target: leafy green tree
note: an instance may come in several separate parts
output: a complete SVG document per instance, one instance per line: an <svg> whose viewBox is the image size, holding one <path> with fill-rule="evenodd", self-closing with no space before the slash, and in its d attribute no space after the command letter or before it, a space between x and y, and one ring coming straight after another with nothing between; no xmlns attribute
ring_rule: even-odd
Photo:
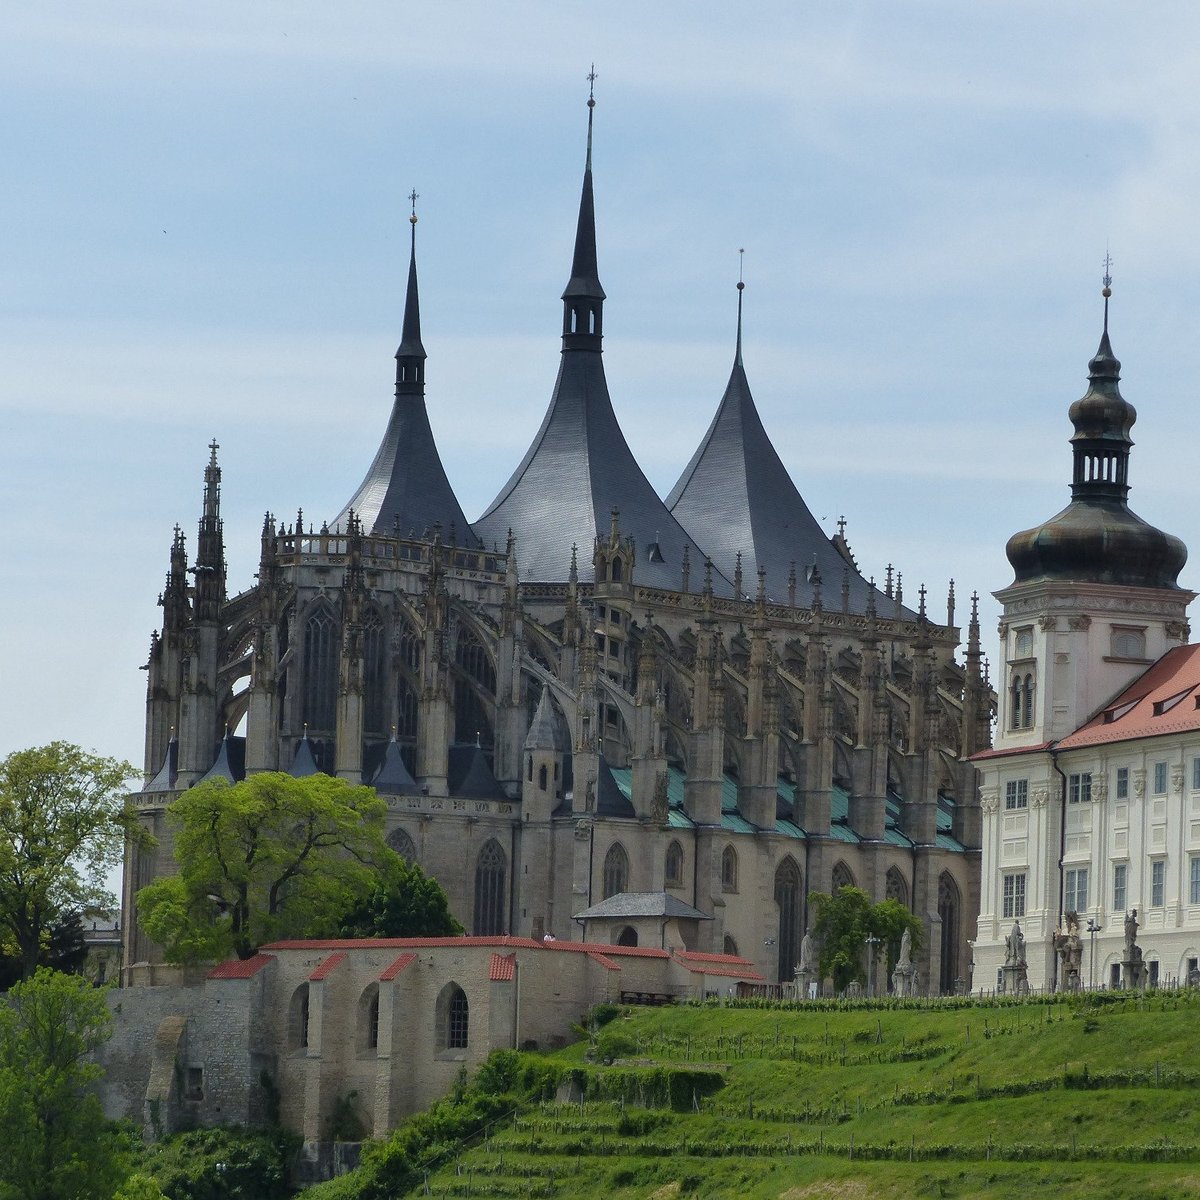
<svg viewBox="0 0 1200 1200"><path fill-rule="evenodd" d="M893 900L887 900L872 906L869 895L860 888L846 886L839 889L835 896L814 891L809 898L814 913L813 934L820 944L820 969L822 977L832 977L836 990L843 990L853 981L866 982L866 938L870 935L877 937L886 946L888 966L893 965L897 958L904 930L909 928L914 951L919 949L922 929L919 919L904 906Z"/></svg>
<svg viewBox="0 0 1200 1200"><path fill-rule="evenodd" d="M82 970L87 954L82 918L77 910L63 913L45 927L36 965L67 973L76 974ZM23 977L22 959L15 951L15 943L11 937L0 938L0 992L6 991Z"/></svg>
<svg viewBox="0 0 1200 1200"><path fill-rule="evenodd" d="M180 874L155 881L137 894L138 910L147 933L163 946L168 961L187 962L224 958L233 953L245 960L264 942L281 938L335 935L344 914L368 895L380 870L393 870L397 857L382 840L386 806L372 790L320 774L302 778L265 771L234 785L217 779L188 790L167 809L175 832L174 851Z"/></svg>
<svg viewBox="0 0 1200 1200"><path fill-rule="evenodd" d="M92 1085L102 1072L87 1057L109 1037L111 1018L102 992L92 988L85 979L39 968L33 978L14 986L0 1012L0 1197L11 1200L110 1200L130 1172L126 1143L117 1126L106 1120Z"/></svg>
<svg viewBox="0 0 1200 1200"><path fill-rule="evenodd" d="M104 886L108 872L122 861L128 819L126 783L135 773L130 763L94 755L63 741L11 753L0 762L0 925L13 941L24 979L33 975L50 927L70 911L78 911L90 905L111 906L116 902Z"/></svg>
<svg viewBox="0 0 1200 1200"><path fill-rule="evenodd" d="M463 928L450 911L447 894L436 880L426 875L419 865L395 855L395 861L380 872L369 894L347 912L341 923L339 936L359 938L386 937L432 937L461 935Z"/></svg>
<svg viewBox="0 0 1200 1200"><path fill-rule="evenodd" d="M301 1141L298 1137L280 1128L248 1129L237 1127L218 1127L188 1131L172 1135L146 1148L141 1166L142 1176L151 1176L156 1190L147 1193L147 1197L163 1197L167 1200L222 1200L226 1197L251 1197L255 1200L280 1200L294 1194L287 1183L288 1169ZM133 1200L141 1200L136 1192Z"/></svg>

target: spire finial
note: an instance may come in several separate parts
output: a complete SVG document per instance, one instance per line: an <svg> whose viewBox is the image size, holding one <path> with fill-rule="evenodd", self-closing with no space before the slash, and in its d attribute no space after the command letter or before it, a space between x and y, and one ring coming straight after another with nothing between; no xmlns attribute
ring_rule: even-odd
<svg viewBox="0 0 1200 1200"><path fill-rule="evenodd" d="M395 357L397 361L396 383L398 388L403 384L423 388L425 352L421 341L419 299L415 254L415 233L417 218L415 207L419 195L413 187L407 198L410 203L410 259L404 310L401 341Z"/></svg>
<svg viewBox="0 0 1200 1200"><path fill-rule="evenodd" d="M745 248L739 248L739 277L737 285L738 297L735 365L742 366L742 314L743 294L745 286L743 279L744 256Z"/></svg>
<svg viewBox="0 0 1200 1200"><path fill-rule="evenodd" d="M594 96L594 83L597 77L593 62L587 77L589 84L589 98L587 104L589 110L588 117L588 128L586 162L586 171L590 172L592 168L592 117L596 102Z"/></svg>
<svg viewBox="0 0 1200 1200"><path fill-rule="evenodd" d="M1104 299L1104 334L1108 334L1108 320L1109 302L1112 292L1111 286L1112 282L1111 270L1112 260L1106 245L1106 255L1103 263L1104 271L1102 279L1102 295Z"/></svg>

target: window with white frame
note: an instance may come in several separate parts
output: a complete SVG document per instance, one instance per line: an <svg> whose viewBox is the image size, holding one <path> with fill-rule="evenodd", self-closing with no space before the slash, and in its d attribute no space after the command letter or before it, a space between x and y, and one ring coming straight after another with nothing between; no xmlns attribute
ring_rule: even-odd
<svg viewBox="0 0 1200 1200"><path fill-rule="evenodd" d="M1163 761L1154 762L1153 773L1153 794L1158 795L1164 795L1167 790L1167 763Z"/></svg>
<svg viewBox="0 0 1200 1200"><path fill-rule="evenodd" d="M1189 903L1193 905L1200 904L1200 855L1194 855L1190 858L1189 869Z"/></svg>
<svg viewBox="0 0 1200 1200"><path fill-rule="evenodd" d="M1091 773L1073 773L1068 776L1068 802L1072 804L1087 803L1091 802Z"/></svg>
<svg viewBox="0 0 1200 1200"><path fill-rule="evenodd" d="M1006 785L1005 806L1006 810L1026 809L1028 805L1028 781L1024 779L1007 781Z"/></svg>
<svg viewBox="0 0 1200 1200"><path fill-rule="evenodd" d="M1117 799L1127 799L1129 792L1129 767L1121 767L1116 769L1116 790L1115 794ZM1200 764L1200 758L1196 761Z"/></svg>
<svg viewBox="0 0 1200 1200"><path fill-rule="evenodd" d="M1115 912L1126 912L1127 900L1127 864L1119 863L1113 866L1113 893L1112 907Z"/></svg>
<svg viewBox="0 0 1200 1200"><path fill-rule="evenodd" d="M1066 911L1079 913L1086 910L1088 901L1088 868L1069 868L1065 874L1065 891L1064 906Z"/></svg>
<svg viewBox="0 0 1200 1200"><path fill-rule="evenodd" d="M1200 791L1200 757L1195 757L1192 761L1192 782L1191 784L1192 790Z"/></svg>
<svg viewBox="0 0 1200 1200"><path fill-rule="evenodd" d="M1151 907L1158 908L1163 906L1165 902L1165 860L1156 860L1152 863L1151 880Z"/></svg>
<svg viewBox="0 0 1200 1200"><path fill-rule="evenodd" d="M1016 919L1023 918L1025 914L1026 894L1026 876L1024 872L1004 874L1002 881L1002 918L1007 919Z"/></svg>

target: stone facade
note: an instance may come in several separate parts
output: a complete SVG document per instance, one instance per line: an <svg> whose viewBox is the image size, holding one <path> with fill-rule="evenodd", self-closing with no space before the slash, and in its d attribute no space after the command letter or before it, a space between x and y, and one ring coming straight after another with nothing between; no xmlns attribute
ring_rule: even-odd
<svg viewBox="0 0 1200 1200"><path fill-rule="evenodd" d="M906 607L901 575L888 565L882 587L861 574L843 530L828 538L804 504L759 420L742 365L740 327L734 371L709 435L665 504L636 465L609 401L601 359L603 292L597 276L590 144L571 281L565 294L561 372L544 425L510 483L473 528L463 518L429 433L413 242L394 408L379 452L353 502L330 524L265 517L256 580L233 596L227 591L216 444L212 445L194 559L176 527L162 607L149 655L144 788L135 802L156 846L129 847L124 894L127 970L159 957L134 920L136 890L174 867L167 807L179 791L212 774L320 769L386 794L392 844L438 879L471 934L576 937L575 917L616 893L666 893L712 918L696 926L693 950L743 952L770 981L792 980L811 892L850 883L909 905L926 925L919 974L935 992L955 990L966 976L968 916L978 910L979 814L971 755L989 744L992 697L984 675L974 606L962 661L952 583L941 622L930 615L924 586Z"/></svg>
<svg viewBox="0 0 1200 1200"><path fill-rule="evenodd" d="M114 1036L101 1050L103 1103L110 1117L135 1119L151 1133L225 1122L258 1125L273 1115L311 1144L329 1141L334 1105L351 1095L364 1135L382 1136L407 1115L423 1109L448 1092L462 1068L472 1071L496 1048L561 1047L594 1005L628 998L696 998L763 981L747 959L657 949L504 937L277 943L247 961L231 961L190 979L171 969L140 968L130 987L108 993L115 1020Z"/></svg>

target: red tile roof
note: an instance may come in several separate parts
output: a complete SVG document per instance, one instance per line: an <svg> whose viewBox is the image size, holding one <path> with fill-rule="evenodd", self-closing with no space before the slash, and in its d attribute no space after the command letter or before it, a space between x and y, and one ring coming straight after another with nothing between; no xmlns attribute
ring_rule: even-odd
<svg viewBox="0 0 1200 1200"><path fill-rule="evenodd" d="M499 982L510 982L515 978L516 964L516 956L515 952L507 956L493 953L490 960L489 969L489 980Z"/></svg>
<svg viewBox="0 0 1200 1200"><path fill-rule="evenodd" d="M621 971L621 966L611 958L604 954L598 953L593 951L588 954L589 959L608 970L613 971Z"/></svg>
<svg viewBox="0 0 1200 1200"><path fill-rule="evenodd" d="M250 958L243 960L235 959L220 963L207 973L206 979L219 980L248 979L253 977L269 963L273 961L275 956L259 952Z"/></svg>
<svg viewBox="0 0 1200 1200"><path fill-rule="evenodd" d="M324 959L308 977L310 981L322 981L332 973L341 963L347 959L347 953L339 952L331 955Z"/></svg>
<svg viewBox="0 0 1200 1200"><path fill-rule="evenodd" d="M739 956L711 954L699 952L675 951L674 959L692 973L735 978L746 981L764 981L764 977L756 971L750 961Z"/></svg>
<svg viewBox="0 0 1200 1200"><path fill-rule="evenodd" d="M968 761L977 761L1037 752L1043 752L1051 748L1054 744L1050 740L1032 745L1015 747L989 749L978 752L970 757Z"/></svg>
<svg viewBox="0 0 1200 1200"><path fill-rule="evenodd" d="M1200 684L1200 645L1188 645L1171 650L1156 662L1091 720L1057 743L1056 748L1061 750L1192 731L1200 731L1200 698L1196 695Z"/></svg>
<svg viewBox="0 0 1200 1200"><path fill-rule="evenodd" d="M621 956L663 958L669 957L667 951L658 948L646 947L622 946L598 943L553 940L548 942L539 943L544 949L582 953L591 953L596 952L615 957Z"/></svg>
<svg viewBox="0 0 1200 1200"><path fill-rule="evenodd" d="M539 948L543 943L532 939L507 936L491 937L386 938L368 939L333 939L283 940L264 946L264 950L357 950L375 948L420 950L438 948L476 947L522 948Z"/></svg>
<svg viewBox="0 0 1200 1200"><path fill-rule="evenodd" d="M380 981L392 981L417 958L417 954L413 952L402 953L380 975Z"/></svg>

